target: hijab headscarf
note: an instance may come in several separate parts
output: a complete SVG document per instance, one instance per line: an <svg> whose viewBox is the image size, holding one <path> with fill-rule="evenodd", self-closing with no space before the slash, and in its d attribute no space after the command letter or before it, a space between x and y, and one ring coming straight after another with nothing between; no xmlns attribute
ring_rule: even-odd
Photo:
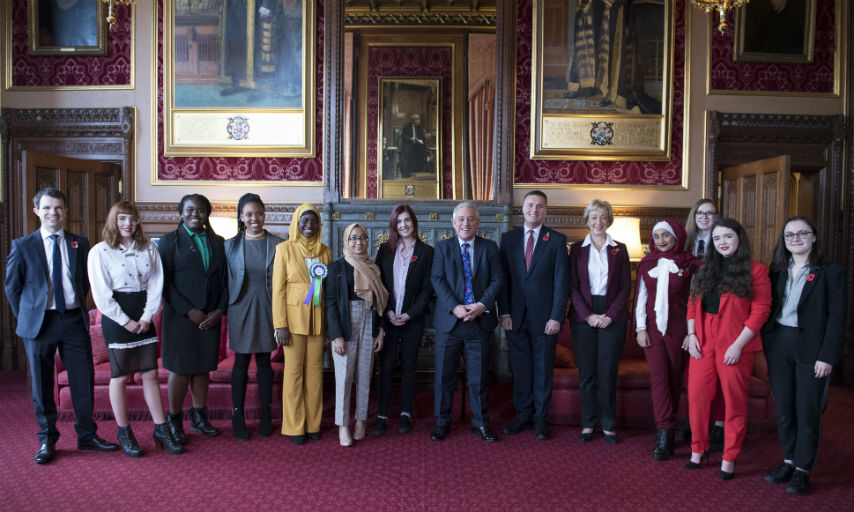
<svg viewBox="0 0 854 512"><path fill-rule="evenodd" d="M360 255L355 254L350 246L348 239L356 227L360 228L366 233L368 232L362 225L355 223L350 225L344 230L343 239L343 251L345 260L354 268L354 291L358 297L364 300L369 308L373 303L375 297L377 310L381 315L386 306L389 294L383 285L380 278L380 269L366 252Z"/></svg>
<svg viewBox="0 0 854 512"><path fill-rule="evenodd" d="M663 219L656 224L650 234L650 253L643 258L639 264L637 271L639 285L644 274L648 275L656 280L656 289L654 309L656 316L656 326L661 334L665 335L669 316L669 284L670 274L685 272L693 273L700 265L700 260L685 250L684 246L687 235L686 231L682 225L670 219ZM661 251L655 246L654 233L662 229L666 230L677 239L673 247L668 251Z"/></svg>
<svg viewBox="0 0 854 512"><path fill-rule="evenodd" d="M322 243L320 235L322 226L319 213L315 205L308 203L302 203L295 211L292 217L289 229L289 241L293 241L300 249L304 258L315 258L319 256L322 247ZM305 237L300 233L298 225L300 219L306 212L312 212L316 215L318 227L316 234L310 238Z"/></svg>

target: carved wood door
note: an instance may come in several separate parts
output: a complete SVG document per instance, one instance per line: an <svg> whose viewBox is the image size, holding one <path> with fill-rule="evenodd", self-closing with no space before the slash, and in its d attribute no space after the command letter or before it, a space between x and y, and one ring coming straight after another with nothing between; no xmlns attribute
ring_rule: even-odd
<svg viewBox="0 0 854 512"><path fill-rule="evenodd" d="M743 225L749 236L752 246L754 259L768 265L773 257L774 248L786 218L789 216L790 202L789 192L791 157L785 155L724 168L721 178L722 186L721 211L723 216L735 218Z"/></svg>
<svg viewBox="0 0 854 512"><path fill-rule="evenodd" d="M67 197L65 228L74 233L87 237L93 245L101 240L101 234L110 208L121 197L121 166L113 163L25 151L22 156L24 173L23 201L25 212L26 226L25 233L35 231L39 225L37 217L31 213L32 198L38 190L51 186L59 188Z"/></svg>

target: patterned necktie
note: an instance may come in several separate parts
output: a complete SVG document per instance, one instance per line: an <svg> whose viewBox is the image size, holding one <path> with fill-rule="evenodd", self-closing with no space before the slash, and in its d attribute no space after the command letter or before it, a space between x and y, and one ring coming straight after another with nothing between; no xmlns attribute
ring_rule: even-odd
<svg viewBox="0 0 854 512"><path fill-rule="evenodd" d="M697 253L697 257L702 258L703 258L705 251L705 244L704 240L699 240L698 242Z"/></svg>
<svg viewBox="0 0 854 512"><path fill-rule="evenodd" d="M525 258L526 270L530 270L530 268L534 246L533 230L528 230L529 237L526 243L525 252Z"/></svg>
<svg viewBox="0 0 854 512"><path fill-rule="evenodd" d="M53 234L49 236L53 242L52 269L51 274L54 292L54 304L57 311L63 314L66 310L62 274L62 259L60 245L59 247L60 240L57 234Z"/></svg>
<svg viewBox="0 0 854 512"><path fill-rule="evenodd" d="M462 255L464 270L465 283L464 304L472 304L475 302L473 292L471 259L468 251L470 244L467 242L462 245Z"/></svg>

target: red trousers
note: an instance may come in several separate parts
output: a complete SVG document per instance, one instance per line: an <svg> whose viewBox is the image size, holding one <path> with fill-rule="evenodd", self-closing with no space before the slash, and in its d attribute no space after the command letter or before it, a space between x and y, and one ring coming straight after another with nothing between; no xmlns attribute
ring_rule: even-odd
<svg viewBox="0 0 854 512"><path fill-rule="evenodd" d="M734 340L726 340L713 337L702 341L702 360L691 358L688 375L688 388L689 414L692 436L692 453L703 453L709 449L709 420L711 403L717 392L717 382L719 378L723 394L725 410L724 445L723 460L734 462L741 451L746 430L748 407L748 387L753 366L755 352L742 352L738 361L735 365L726 365L722 360L727 349ZM708 333L717 331L708 324L703 331ZM704 315L706 323L710 321L713 315Z"/></svg>
<svg viewBox="0 0 854 512"><path fill-rule="evenodd" d="M683 371L686 366L688 353L681 349L682 339L676 339L669 335L662 336L659 332L648 330L651 346L644 349L644 354L649 367L653 408L657 429L674 429L683 383Z"/></svg>

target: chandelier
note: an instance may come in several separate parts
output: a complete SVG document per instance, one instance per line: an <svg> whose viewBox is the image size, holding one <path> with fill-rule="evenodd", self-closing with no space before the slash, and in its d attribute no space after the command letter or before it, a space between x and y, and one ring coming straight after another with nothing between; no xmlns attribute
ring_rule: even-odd
<svg viewBox="0 0 854 512"><path fill-rule="evenodd" d="M723 35L726 31L728 26L725 19L726 11L743 6L749 2L749 0L691 0L691 3L696 7L704 9L706 13L717 10L719 14L719 18L720 22L718 26L718 30Z"/></svg>
<svg viewBox="0 0 854 512"><path fill-rule="evenodd" d="M102 0L102 2L108 6L108 11L107 15L106 20L110 29L113 28L117 21L113 11L115 5L121 4L129 6L135 4L137 0Z"/></svg>

